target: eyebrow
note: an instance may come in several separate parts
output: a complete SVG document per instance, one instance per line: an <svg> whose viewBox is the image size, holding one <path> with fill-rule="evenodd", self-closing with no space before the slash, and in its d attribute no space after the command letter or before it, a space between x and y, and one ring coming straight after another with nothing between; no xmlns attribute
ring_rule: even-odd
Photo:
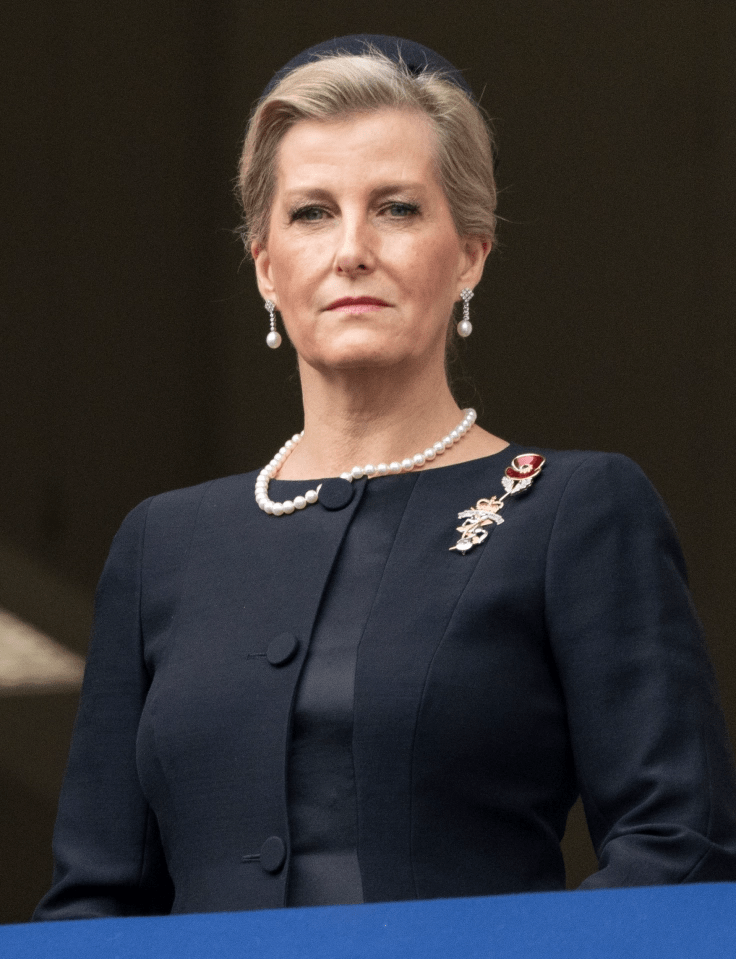
<svg viewBox="0 0 736 959"><path fill-rule="evenodd" d="M329 191L317 188L302 188L298 187L293 189L284 191L284 197L290 204L296 201L301 202L326 201L332 198Z"/></svg>
<svg viewBox="0 0 736 959"><path fill-rule="evenodd" d="M284 191L284 197L290 204L296 202L326 202L334 199L331 191L322 188L297 187ZM379 186L370 192L369 197L371 202L393 194L421 194L424 190L423 183L408 181L406 182L397 182Z"/></svg>
<svg viewBox="0 0 736 959"><path fill-rule="evenodd" d="M418 182L406 181L408 182L399 182L374 189L371 193L371 199L379 199L384 196L391 194L402 194L400 193L419 194L425 191L424 185Z"/></svg>

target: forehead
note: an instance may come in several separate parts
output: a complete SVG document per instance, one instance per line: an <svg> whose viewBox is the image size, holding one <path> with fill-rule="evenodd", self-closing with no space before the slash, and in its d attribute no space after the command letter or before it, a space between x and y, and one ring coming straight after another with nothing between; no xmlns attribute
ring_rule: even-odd
<svg viewBox="0 0 736 959"><path fill-rule="evenodd" d="M417 111L386 108L369 113L328 120L301 120L288 130L280 144L277 163L277 190L303 189L312 186L323 188L331 183L337 186L353 181L372 185L387 180L420 182L431 188L440 186L436 174L436 135L429 117Z"/></svg>

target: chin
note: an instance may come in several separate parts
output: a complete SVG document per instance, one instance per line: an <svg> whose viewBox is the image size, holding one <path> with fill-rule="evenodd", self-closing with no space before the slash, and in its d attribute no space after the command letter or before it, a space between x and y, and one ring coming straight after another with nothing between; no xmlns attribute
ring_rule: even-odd
<svg viewBox="0 0 736 959"><path fill-rule="evenodd" d="M407 357L399 357L376 351L357 351L342 353L338 356L322 357L311 365L326 372L333 371L365 371L392 368L401 365Z"/></svg>
<svg viewBox="0 0 736 959"><path fill-rule="evenodd" d="M330 343L328 349L322 349L311 354L302 355L305 361L316 368L326 370L375 369L400 365L410 359L414 352L409 344L401 342L395 337L390 338L370 336L352 336L337 338Z"/></svg>

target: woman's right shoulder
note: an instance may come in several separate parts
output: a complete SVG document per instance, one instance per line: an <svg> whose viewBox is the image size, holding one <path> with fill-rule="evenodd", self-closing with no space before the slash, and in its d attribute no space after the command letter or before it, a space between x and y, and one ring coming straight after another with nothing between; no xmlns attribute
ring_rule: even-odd
<svg viewBox="0 0 736 959"><path fill-rule="evenodd" d="M172 490L150 496L132 509L125 517L115 537L114 544L122 540L129 542L133 539L148 544L163 540L172 545L190 538L193 531L200 520L218 526L225 526L235 521L245 505L253 499L252 491L256 473L239 474L210 480L191 486Z"/></svg>

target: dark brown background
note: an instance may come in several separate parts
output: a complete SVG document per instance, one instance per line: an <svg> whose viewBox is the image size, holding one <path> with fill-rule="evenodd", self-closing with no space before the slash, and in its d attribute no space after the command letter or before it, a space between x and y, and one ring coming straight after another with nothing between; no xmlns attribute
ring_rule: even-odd
<svg viewBox="0 0 736 959"><path fill-rule="evenodd" d="M406 35L436 48L463 69L497 123L501 149L501 244L472 303L475 332L462 351L469 380L460 399L476 404L486 428L529 445L620 450L639 461L665 498L681 533L732 731L736 732L734 541L733 375L735 286L734 133L736 129L735 6L731 0L620 0L615 4L582 0L426 2L412 6L374 0L368 13L352 13L343 0L315 4L123 0L113 5L32 1L17 5L6 33L4 109L4 257L0 362L0 603L83 652L92 592L113 533L127 510L151 493L262 465L300 424L299 392L290 348L272 354L264 345L267 318L232 232L238 217L229 191L249 105L274 71L299 49L330 36L365 31ZM24 921L50 879L50 830L75 707L72 694L0 698L0 921ZM593 868L577 814L566 843L572 884Z"/></svg>

